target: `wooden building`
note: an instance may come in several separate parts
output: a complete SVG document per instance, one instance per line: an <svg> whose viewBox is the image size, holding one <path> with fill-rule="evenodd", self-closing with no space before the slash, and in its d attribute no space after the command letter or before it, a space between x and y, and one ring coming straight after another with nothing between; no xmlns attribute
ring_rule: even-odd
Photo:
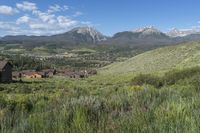
<svg viewBox="0 0 200 133"><path fill-rule="evenodd" d="M12 66L9 62L5 61L0 61L0 82L11 82L12 80Z"/></svg>

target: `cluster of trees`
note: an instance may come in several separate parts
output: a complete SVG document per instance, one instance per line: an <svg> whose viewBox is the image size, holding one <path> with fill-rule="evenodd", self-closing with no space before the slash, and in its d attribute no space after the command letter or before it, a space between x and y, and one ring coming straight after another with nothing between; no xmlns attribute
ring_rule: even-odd
<svg viewBox="0 0 200 133"><path fill-rule="evenodd" d="M22 70L36 70L40 71L38 70L49 68L48 64L46 64L42 61L38 59L31 57L22 56L18 55L4 55L4 58L8 60L12 63L13 67L13 70L19 71Z"/></svg>

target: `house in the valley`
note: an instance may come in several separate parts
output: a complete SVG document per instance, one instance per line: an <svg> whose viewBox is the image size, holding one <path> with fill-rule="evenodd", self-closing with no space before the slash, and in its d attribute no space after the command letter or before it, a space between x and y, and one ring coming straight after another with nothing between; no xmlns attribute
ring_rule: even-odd
<svg viewBox="0 0 200 133"><path fill-rule="evenodd" d="M54 76L55 74L56 76L56 72L57 73L55 69L45 69L40 72L45 73L43 75L45 76L42 78L50 78Z"/></svg>
<svg viewBox="0 0 200 133"><path fill-rule="evenodd" d="M25 71L23 72L22 73L23 77L28 78L26 79L38 78L42 78L44 76L40 73L38 73L34 71Z"/></svg>
<svg viewBox="0 0 200 133"><path fill-rule="evenodd" d="M41 71L29 70L25 70L17 72L13 72L12 74L14 79L23 78L31 79L40 78L51 78L56 74L56 70L52 69L46 69Z"/></svg>
<svg viewBox="0 0 200 133"><path fill-rule="evenodd" d="M87 78L88 76L88 74L86 70L82 71L84 70L69 70L71 71L67 70L65 71L64 72L64 76L66 76L72 78L78 78L76 79L81 78Z"/></svg>
<svg viewBox="0 0 200 133"><path fill-rule="evenodd" d="M0 82L11 82L12 80L12 65L7 61L0 61Z"/></svg>

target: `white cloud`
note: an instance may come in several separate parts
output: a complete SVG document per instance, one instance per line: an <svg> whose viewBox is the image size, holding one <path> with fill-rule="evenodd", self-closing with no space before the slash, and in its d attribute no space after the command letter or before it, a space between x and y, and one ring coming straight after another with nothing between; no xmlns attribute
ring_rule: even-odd
<svg viewBox="0 0 200 133"><path fill-rule="evenodd" d="M17 19L16 24L20 26L23 26L21 25L28 27L26 32L24 33L28 34L40 35L49 34L55 34L65 32L75 26L79 25L81 23L77 22L79 21L73 20L65 16L57 16L49 14L40 11L35 14L36 17L32 18L31 18L28 16L23 16ZM36 33L40 33L41 34L36 34ZM20 30L22 31L24 32L24 30Z"/></svg>
<svg viewBox="0 0 200 133"><path fill-rule="evenodd" d="M48 13L52 13L61 11L62 8L58 5L57 4L53 6L49 6Z"/></svg>
<svg viewBox="0 0 200 133"><path fill-rule="evenodd" d="M22 10L25 11L33 11L38 9L36 4L35 3L27 2L29 1L24 1L21 3L17 3L16 6L17 8Z"/></svg>
<svg viewBox="0 0 200 133"><path fill-rule="evenodd" d="M35 10L37 11L33 11L33 14L37 16L38 18L44 22L50 23L55 22L55 15L53 14L51 14L39 11L40 10Z"/></svg>
<svg viewBox="0 0 200 133"><path fill-rule="evenodd" d="M79 11L75 12L76 13L72 16L74 17L77 17L83 15L83 13Z"/></svg>
<svg viewBox="0 0 200 133"><path fill-rule="evenodd" d="M64 12L65 10L69 10L69 6L65 5L63 7Z"/></svg>
<svg viewBox="0 0 200 133"><path fill-rule="evenodd" d="M58 16L57 18L58 24L59 26L65 28L70 28L68 27L73 26L77 24L78 24L78 22L74 20L72 20L64 16Z"/></svg>
<svg viewBox="0 0 200 133"><path fill-rule="evenodd" d="M64 11L68 10L70 8L66 5L65 5L62 7L59 5L56 4L54 5L49 6L49 8L47 12L49 13L53 13L57 12Z"/></svg>
<svg viewBox="0 0 200 133"><path fill-rule="evenodd" d="M40 29L41 30L48 29L49 27L50 26L43 23L33 23L29 25L31 29L35 30L36 28L36 30Z"/></svg>
<svg viewBox="0 0 200 133"><path fill-rule="evenodd" d="M18 10L9 6L4 5L0 5L0 14L11 15L15 13L18 13Z"/></svg>
<svg viewBox="0 0 200 133"><path fill-rule="evenodd" d="M26 16L23 16L17 19L16 23L19 24L28 23L30 21L30 17L25 15Z"/></svg>
<svg viewBox="0 0 200 133"><path fill-rule="evenodd" d="M0 29L3 30L8 30L12 31L20 29L16 26L15 27L15 23L11 22L6 22L0 21Z"/></svg>
<svg viewBox="0 0 200 133"><path fill-rule="evenodd" d="M95 26L89 21L82 21L81 23L82 25L91 26Z"/></svg>
<svg viewBox="0 0 200 133"><path fill-rule="evenodd" d="M56 13L57 12L63 12L67 10L70 10L69 6L65 5L61 6L57 4L49 6L47 10L46 11L42 11L37 7L36 3L32 3L27 1L24 1L20 3L16 3L16 7L17 7L16 11L18 10L17 9L22 11L24 12L21 12L21 17L18 18L14 20L16 22L6 22L0 21L0 34L6 35L49 35L56 34L65 32L72 28L77 26L89 24L89 22L82 22L75 19L76 16L79 16L83 14L80 12L76 12L73 14L66 16ZM11 6L7 14L12 14L11 12L15 11L14 10ZM0 14L1 12L1 5L0 7Z"/></svg>

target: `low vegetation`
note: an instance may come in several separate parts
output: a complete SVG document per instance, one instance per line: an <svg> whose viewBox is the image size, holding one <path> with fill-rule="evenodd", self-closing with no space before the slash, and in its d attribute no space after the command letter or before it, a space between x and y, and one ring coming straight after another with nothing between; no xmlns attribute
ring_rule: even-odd
<svg viewBox="0 0 200 133"><path fill-rule="evenodd" d="M173 85L177 83L178 81L193 77L193 76L198 75L200 75L200 67L192 67L194 68L190 68L181 70L173 70L165 73L162 77L151 74L141 74L137 76L132 80L132 84L135 85L141 85L148 84L153 86L157 88L161 87L165 85Z"/></svg>
<svg viewBox="0 0 200 133"><path fill-rule="evenodd" d="M145 74L150 73L156 73L162 71L167 71L170 69L179 69L198 66L200 65L199 59L200 47L199 42L192 42L190 43L182 44L164 47L153 50L146 52L143 53L133 57L125 61L121 62L116 62L107 66L102 69L101 73L104 74L110 74L115 73L119 74L126 73L135 73L139 74L141 73Z"/></svg>
<svg viewBox="0 0 200 133"><path fill-rule="evenodd" d="M54 76L53 78L41 79L22 79L22 82L18 82L7 84L0 83L0 132L40 133L45 132L52 133L59 132L80 133L78 132L91 133L127 133L140 132L144 133L153 132L175 132L186 133L190 132L195 133L199 133L200 117L200 69L198 61L195 63L199 54L199 43L191 43L187 44L167 47L143 53L124 62L115 63L98 71L97 75L81 79L72 79L60 76ZM93 48L93 50L84 49L78 50L70 50L77 54L84 54L88 55L93 54L98 55L99 49ZM113 52L116 56L121 52ZM3 58L6 58L3 53Z"/></svg>
<svg viewBox="0 0 200 133"><path fill-rule="evenodd" d="M122 83L120 77L115 77L114 80L107 81L107 77L101 78L98 75L87 79L70 79L59 77L55 77L52 79L29 80L22 83L4 84L0 85L1 98L0 99L0 131L3 132L82 132L120 132L198 132L200 115L198 110L200 109L199 103L200 97L200 91L199 87L200 83L200 75L199 77L200 68L197 67L188 69L169 71L161 77L150 75L141 75L134 77L132 81L127 78Z"/></svg>

